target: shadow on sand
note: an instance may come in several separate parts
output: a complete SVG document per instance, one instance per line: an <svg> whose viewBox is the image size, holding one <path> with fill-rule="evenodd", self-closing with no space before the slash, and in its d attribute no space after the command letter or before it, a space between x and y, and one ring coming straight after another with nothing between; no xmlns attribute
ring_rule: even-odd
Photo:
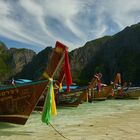
<svg viewBox="0 0 140 140"><path fill-rule="evenodd" d="M19 130L15 129L17 130L13 129L13 130L10 128L15 128L19 126L7 123L4 123L0 122L0 136L6 136L19 135L23 135L21 136L25 135L23 136L28 136L34 133L34 132L28 131L24 130L26 131Z"/></svg>
<svg viewBox="0 0 140 140"><path fill-rule="evenodd" d="M0 130L9 128L13 128L17 126L16 125L8 123L2 122L0 122Z"/></svg>
<svg viewBox="0 0 140 140"><path fill-rule="evenodd" d="M19 135L24 136L22 135L26 136L30 136L33 132L25 131L15 131L17 132L13 131L7 131L9 130L5 131L0 131L0 136L8 136Z"/></svg>

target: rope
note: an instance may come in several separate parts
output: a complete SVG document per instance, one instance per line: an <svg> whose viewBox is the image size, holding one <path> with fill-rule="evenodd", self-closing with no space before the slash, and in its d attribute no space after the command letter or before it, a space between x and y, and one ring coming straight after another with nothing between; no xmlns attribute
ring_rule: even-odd
<svg viewBox="0 0 140 140"><path fill-rule="evenodd" d="M70 139L66 137L61 133L50 123L49 123L52 128L61 136L65 139L70 140Z"/></svg>
<svg viewBox="0 0 140 140"><path fill-rule="evenodd" d="M61 133L49 122L49 125L61 136L65 139L70 140L70 139L66 137ZM38 111L37 111L41 116L42 112Z"/></svg>

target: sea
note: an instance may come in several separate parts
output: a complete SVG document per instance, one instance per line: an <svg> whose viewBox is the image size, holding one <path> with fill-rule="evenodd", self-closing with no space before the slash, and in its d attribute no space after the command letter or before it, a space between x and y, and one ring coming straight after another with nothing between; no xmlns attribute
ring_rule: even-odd
<svg viewBox="0 0 140 140"><path fill-rule="evenodd" d="M49 133L47 132L52 132L53 130L55 135L57 131L61 133L65 127L65 126L72 125L77 125L82 123L88 119L93 118L105 116L109 116L114 114L118 114L124 112L131 111L131 110L140 108L140 100L108 100L104 101L97 101L90 103L86 102L82 104L81 104L77 107L57 107L57 116L53 117L52 116L51 123L52 126L42 123L41 118L42 113L37 111L33 111L25 125L19 125L7 123L0 122L0 140L44 140L43 136L47 134L48 137Z"/></svg>

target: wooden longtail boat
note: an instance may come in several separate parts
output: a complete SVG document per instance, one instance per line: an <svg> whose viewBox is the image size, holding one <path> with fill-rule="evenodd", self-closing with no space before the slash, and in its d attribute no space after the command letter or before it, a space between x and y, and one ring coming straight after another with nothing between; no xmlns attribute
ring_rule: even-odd
<svg viewBox="0 0 140 140"><path fill-rule="evenodd" d="M85 101L85 97L87 100L87 95L86 97L84 93L83 95L83 89L80 88L80 89L71 90L70 92L64 91L66 92L59 92L60 83L61 85L62 83L63 82L65 77L65 73L64 70L63 65L59 68L61 69L57 72L58 76L57 80L55 80L54 85L54 90L56 102L57 107L58 106L65 106L74 107L78 106L81 102ZM43 106L45 99L46 94L45 96L44 94L44 98L43 96L39 101L39 102L36 107L36 110L40 110L40 112L43 108ZM64 59L63 62L64 64Z"/></svg>
<svg viewBox="0 0 140 140"><path fill-rule="evenodd" d="M47 87L48 81L46 80L42 80L45 78L53 77L56 72L62 63L62 61L64 58L64 54L65 46L60 43L61 42L56 42L56 45L50 58L48 65L43 74L42 78L43 79L36 82L26 83L18 85L4 86L0 87L0 121L2 122L6 122L18 124L25 124L29 116L34 109L39 100L39 99L41 96L45 91Z"/></svg>
<svg viewBox="0 0 140 140"><path fill-rule="evenodd" d="M140 87L130 87L129 89L125 88L121 91L123 92L119 92L118 90L114 91L114 95L113 98L118 99L139 99L140 95Z"/></svg>
<svg viewBox="0 0 140 140"><path fill-rule="evenodd" d="M93 77L93 78L87 89L88 94L88 98L89 102L96 101L102 101L106 100L110 92L111 88L112 87L106 86L101 87L100 92L99 91L96 87L97 87L97 83L98 81L96 77Z"/></svg>
<svg viewBox="0 0 140 140"><path fill-rule="evenodd" d="M140 95L140 87L131 87L125 90L124 88L123 92L124 96L123 94L124 98L133 99L139 99Z"/></svg>
<svg viewBox="0 0 140 140"><path fill-rule="evenodd" d="M103 101L110 98L114 98L116 95L114 93L114 89L116 84L120 84L121 82L121 77L120 73L117 73L114 80L113 84L109 85L101 86L100 92L97 88L98 81L98 77L96 76L94 76L90 84L89 85L87 90L88 90L89 97L89 101ZM121 92L125 86L124 84L120 90Z"/></svg>
<svg viewBox="0 0 140 140"><path fill-rule="evenodd" d="M68 92L69 91L65 91L59 92L58 89L56 93L55 91L56 102L58 106L63 106L76 107L81 103L87 99L87 95L86 97L85 94L82 92L86 89L80 88L76 89L73 89ZM56 84L58 87L60 83L62 83L65 77L65 74L64 69L61 69L61 71L58 79L56 83Z"/></svg>
<svg viewBox="0 0 140 140"><path fill-rule="evenodd" d="M76 107L80 104L86 101L87 99L87 95L86 97L84 92L82 92L86 89L84 88L77 88L79 89L74 89L69 92L61 92L57 94L56 98L57 98L56 100L58 105L63 106Z"/></svg>
<svg viewBox="0 0 140 140"><path fill-rule="evenodd" d="M84 93L84 90L86 90L82 88L78 89L72 90L69 92L64 91L66 92L61 92L57 91L60 89L57 88L53 90L55 91L55 97L56 105L59 106L75 107L80 106L78 105L84 102L88 100L87 99L86 93ZM35 109L41 111L42 111L45 99L46 94L44 97L40 99Z"/></svg>
<svg viewBox="0 0 140 140"><path fill-rule="evenodd" d="M45 88L48 83L48 81L47 80L44 80L40 81L29 83L22 84L18 85L4 86L0 88L0 121L3 122L7 122L19 124L25 124L29 116L35 107L41 95L45 89Z"/></svg>
<svg viewBox="0 0 140 140"><path fill-rule="evenodd" d="M124 86L118 87L115 85L118 84L120 85L121 83L121 74L119 73L117 73L114 84L112 85L112 89L114 93L111 95L111 94L107 97L110 99L139 99L140 95L140 87L127 87L125 82L123 85Z"/></svg>
<svg viewBox="0 0 140 140"><path fill-rule="evenodd" d="M63 81L66 76L64 69L64 58L62 61L63 65L60 66L62 67L59 67L60 69L57 73L58 76L56 81L56 78L54 84L55 89L54 87L55 90L54 90L56 102L57 107L58 106L77 106L84 101L87 101L87 93L82 91L84 91L84 90L80 88L81 89L72 90L69 92L59 92L60 83L61 85ZM41 98L37 106L36 105L36 110L40 110L40 111L42 110L45 99L46 94L45 96L44 94L44 97ZM65 53L67 53L66 51Z"/></svg>

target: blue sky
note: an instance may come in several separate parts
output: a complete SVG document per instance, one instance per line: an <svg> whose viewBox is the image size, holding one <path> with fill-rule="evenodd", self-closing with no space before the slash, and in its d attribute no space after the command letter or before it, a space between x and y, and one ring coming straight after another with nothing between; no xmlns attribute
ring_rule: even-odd
<svg viewBox="0 0 140 140"><path fill-rule="evenodd" d="M82 46L88 41L101 37L105 35L112 35L120 31L126 27L136 23L140 22L140 0L79 0L21 0L0 0L0 40L4 42L9 49L11 47L22 48L22 47L31 49L37 52L43 50L46 46L50 46L54 47L56 41L58 40L68 46L70 51L74 49Z"/></svg>

